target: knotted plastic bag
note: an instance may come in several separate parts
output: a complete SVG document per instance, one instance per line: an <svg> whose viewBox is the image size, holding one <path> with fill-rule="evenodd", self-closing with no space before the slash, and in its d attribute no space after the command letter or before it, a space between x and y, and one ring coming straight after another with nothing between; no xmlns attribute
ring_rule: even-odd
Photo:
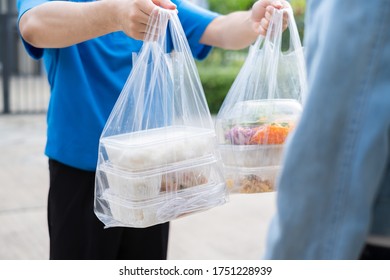
<svg viewBox="0 0 390 280"><path fill-rule="evenodd" d="M255 43L251 46L246 60L224 101L217 116L216 123L217 136L224 167L225 176L231 193L252 193L269 192L275 190L275 183L280 167L285 141L296 125L302 110L302 103L306 88L306 75L303 51L292 10L288 8L274 11L266 36L260 36ZM286 12L288 19L288 25L284 35L289 35L289 47L287 51L282 51L283 16Z"/></svg>
<svg viewBox="0 0 390 280"><path fill-rule="evenodd" d="M162 9L157 7L150 17L147 33L144 43L139 54L135 56L134 67L111 113L100 138L95 188L95 214L108 227L118 226L137 227L146 227L169 221L181 216L211 208L226 202L227 191L222 171L222 164L217 148L216 134L197 71L188 43L176 12Z"/></svg>

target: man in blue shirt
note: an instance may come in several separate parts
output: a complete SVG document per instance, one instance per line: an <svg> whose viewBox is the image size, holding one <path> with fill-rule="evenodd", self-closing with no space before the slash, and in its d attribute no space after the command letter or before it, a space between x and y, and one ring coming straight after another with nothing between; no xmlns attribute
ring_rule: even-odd
<svg viewBox="0 0 390 280"><path fill-rule="evenodd" d="M230 49L238 49L246 47L255 40L259 32L264 34L273 8L281 8L286 2L263 0L258 1L251 11L242 11L223 16L195 6L186 1L178 0L171 2L167 0L84 0L62 1L38 0L18 0L19 20L18 24L23 41L29 54L36 59L43 57L51 89L51 95L47 118L48 128L45 154L49 157L50 185L48 205L48 217L50 241L50 259L165 259L167 254L168 234L169 227L168 223L144 229L122 228L103 229L103 225L94 214L93 209L95 170L97 161L99 138L106 121L132 68L132 53L140 51L149 17L153 9L157 5L167 9L176 9L190 45L194 57L200 59L205 58L213 46Z"/></svg>

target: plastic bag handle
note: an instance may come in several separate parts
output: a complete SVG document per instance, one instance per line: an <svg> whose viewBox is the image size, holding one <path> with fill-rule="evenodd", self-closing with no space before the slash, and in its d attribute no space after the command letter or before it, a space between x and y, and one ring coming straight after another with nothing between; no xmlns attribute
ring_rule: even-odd
<svg viewBox="0 0 390 280"><path fill-rule="evenodd" d="M274 99L277 83L276 79L279 59L279 51L281 48L283 20L283 14L286 9L275 9L270 21L269 24L266 35L264 36L260 35L256 41L253 47L253 52L263 48L267 60L266 65L259 65L259 67L265 67L269 83L268 92L268 99Z"/></svg>
<svg viewBox="0 0 390 280"><path fill-rule="evenodd" d="M282 46L283 24L283 17L284 13L288 13L288 23L287 28L290 33L290 43L289 50L293 49L296 50L302 48L298 30L296 24L292 8L285 8L281 9L275 9L270 21L266 36L260 34L253 46L252 51L263 50L268 59L265 65L259 65L259 67L265 67L269 83L268 92L268 98L271 99L275 98L275 95L277 83L277 76L279 57ZM304 61L303 57L298 61ZM300 83L305 84L305 80Z"/></svg>

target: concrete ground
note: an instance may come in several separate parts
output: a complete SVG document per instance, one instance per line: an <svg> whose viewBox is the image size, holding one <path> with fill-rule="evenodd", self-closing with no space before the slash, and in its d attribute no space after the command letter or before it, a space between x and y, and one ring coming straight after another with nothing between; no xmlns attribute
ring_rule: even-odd
<svg viewBox="0 0 390 280"><path fill-rule="evenodd" d="M48 259L48 237L46 215L46 210L48 186L48 176L47 159L43 154L45 142L45 132L46 128L45 115L0 115L0 253L0 259L19 260ZM168 259L227 260L259 259L264 251L265 236L270 219L275 209L275 193L269 194L243 195L231 195L229 202L222 206L200 213L190 215L176 220L171 223L171 230Z"/></svg>

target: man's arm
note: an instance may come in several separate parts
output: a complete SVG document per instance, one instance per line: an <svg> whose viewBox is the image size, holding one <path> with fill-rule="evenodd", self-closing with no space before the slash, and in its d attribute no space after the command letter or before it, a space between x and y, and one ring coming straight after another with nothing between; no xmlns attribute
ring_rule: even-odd
<svg viewBox="0 0 390 280"><path fill-rule="evenodd" d="M168 9L174 9L177 7L168 0L101 0L103 1L85 2L76 2L54 1L48 2L30 9L20 18L19 25L20 32L22 36L27 42L36 47L43 48L58 48L65 47L113 32L121 30L131 37L137 39L143 39L149 17L154 7L158 5Z"/></svg>
<svg viewBox="0 0 390 280"><path fill-rule="evenodd" d="M260 0L255 3L250 11L244 11L234 12L227 15L218 17L209 24L204 33L201 39L201 43L226 49L241 49L246 47L255 41L259 34L265 35L270 20L272 16L272 12L274 8L280 9L284 7L290 7L287 1Z"/></svg>

